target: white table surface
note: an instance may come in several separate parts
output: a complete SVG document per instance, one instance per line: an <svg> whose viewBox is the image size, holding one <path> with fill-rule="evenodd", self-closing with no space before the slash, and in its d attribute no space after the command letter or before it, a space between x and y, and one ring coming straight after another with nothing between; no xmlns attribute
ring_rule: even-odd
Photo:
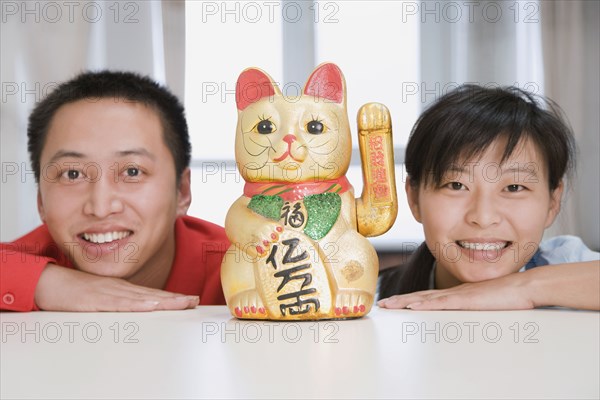
<svg viewBox="0 0 600 400"><path fill-rule="evenodd" d="M141 313L56 313L52 312L0 313L2 329L0 398L401 398L600 398L600 313L559 309L501 312L426 312L374 309L367 317L358 320L291 323L233 320L225 307L213 306L184 311Z"/></svg>

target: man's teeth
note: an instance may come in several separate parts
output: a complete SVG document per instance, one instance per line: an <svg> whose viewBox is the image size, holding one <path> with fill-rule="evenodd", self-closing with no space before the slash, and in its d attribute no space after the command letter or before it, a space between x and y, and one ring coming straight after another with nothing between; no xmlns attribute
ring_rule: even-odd
<svg viewBox="0 0 600 400"><path fill-rule="evenodd" d="M84 239L93 243L97 243L99 244L104 243L108 243L117 240L119 240L130 235L132 233L129 231L123 231L119 232L115 231L114 232L100 233L91 233L93 234L84 233L83 236Z"/></svg>
<svg viewBox="0 0 600 400"><path fill-rule="evenodd" d="M457 243L462 247L466 249L482 251L497 251L502 249L507 246L508 242L483 243L479 243L460 241Z"/></svg>

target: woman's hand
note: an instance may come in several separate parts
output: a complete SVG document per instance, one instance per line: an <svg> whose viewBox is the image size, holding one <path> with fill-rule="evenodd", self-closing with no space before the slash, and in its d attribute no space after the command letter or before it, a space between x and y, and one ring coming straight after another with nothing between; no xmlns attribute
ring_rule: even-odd
<svg viewBox="0 0 600 400"><path fill-rule="evenodd" d="M530 309L535 306L532 300L528 297L521 278L520 274L512 274L501 278L475 283L466 283L449 289L439 290L429 290L394 296L381 300L377 303L379 307L392 309L407 308L415 310L503 310Z"/></svg>
<svg viewBox="0 0 600 400"><path fill-rule="evenodd" d="M539 267L523 272L514 273L494 279L475 283L466 283L448 289L423 291L402 295L397 295L377 302L378 306L384 308L406 308L417 310L508 310L528 309L546 306L559 306L579 309L600 310L600 262L596 261L584 262Z"/></svg>

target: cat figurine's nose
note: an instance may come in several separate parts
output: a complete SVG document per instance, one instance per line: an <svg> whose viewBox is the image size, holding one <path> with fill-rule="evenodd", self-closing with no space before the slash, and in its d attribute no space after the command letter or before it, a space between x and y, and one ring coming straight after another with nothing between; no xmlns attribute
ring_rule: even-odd
<svg viewBox="0 0 600 400"><path fill-rule="evenodd" d="M284 142L288 143L288 145L291 145L296 139L297 138L293 135L291 134L287 134L283 139Z"/></svg>

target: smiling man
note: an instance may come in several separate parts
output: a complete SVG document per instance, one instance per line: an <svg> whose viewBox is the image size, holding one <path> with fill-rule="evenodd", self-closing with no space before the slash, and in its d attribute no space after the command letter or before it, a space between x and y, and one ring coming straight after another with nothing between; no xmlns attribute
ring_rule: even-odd
<svg viewBox="0 0 600 400"><path fill-rule="evenodd" d="M44 224L15 242L2 244L0 309L20 311L38 310L79 311L143 311L192 308L199 304L225 304L220 282L220 263L229 244L221 227L186 215L191 199L189 162L191 149L183 107L174 95L148 78L131 73L105 72L85 73L60 86L36 106L29 119L28 146L38 186L38 212Z"/></svg>

